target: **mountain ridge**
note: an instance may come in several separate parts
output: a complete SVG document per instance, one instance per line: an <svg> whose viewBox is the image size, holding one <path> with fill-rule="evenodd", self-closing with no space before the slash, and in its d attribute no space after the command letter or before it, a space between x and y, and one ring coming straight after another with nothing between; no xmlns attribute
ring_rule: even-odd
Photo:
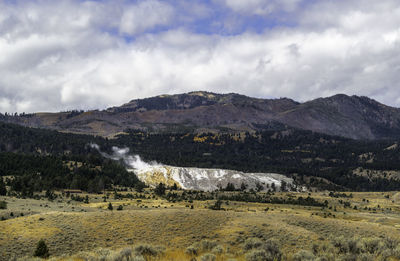
<svg viewBox="0 0 400 261"><path fill-rule="evenodd" d="M197 91L188 93L169 95L160 95L143 99L134 99L120 106L111 107L104 110L80 111L53 113L39 113L15 116L0 115L0 120L15 123L26 126L54 129L60 131L112 137L128 129L136 129L151 132L177 132L181 131L204 132L213 132L230 131L234 132L253 131L278 128L283 129L295 128L355 139L366 139L370 140L383 139L395 139L400 138L400 109L385 105L365 96L339 94L324 98L319 98L301 103L288 98L270 99L255 98L235 93L221 94L202 91Z"/></svg>

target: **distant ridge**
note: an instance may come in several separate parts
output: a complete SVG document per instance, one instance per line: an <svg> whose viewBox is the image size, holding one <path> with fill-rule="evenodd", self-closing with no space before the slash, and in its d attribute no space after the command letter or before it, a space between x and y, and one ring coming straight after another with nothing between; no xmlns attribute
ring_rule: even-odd
<svg viewBox="0 0 400 261"><path fill-rule="evenodd" d="M325 98L320 98L302 103L287 98L273 99L260 99L234 93L222 94L200 91L172 95L163 95L142 99L136 99L117 107L113 107L102 111L46 113L41 113L17 116L0 116L2 121L17 123L26 126L55 129L61 131L96 135L111 137L128 129L137 129L153 132L183 132L188 131L199 132L256 131L270 129L281 129L296 128L356 139L395 139L400 138L400 109L387 106L367 97L351 96L340 94Z"/></svg>

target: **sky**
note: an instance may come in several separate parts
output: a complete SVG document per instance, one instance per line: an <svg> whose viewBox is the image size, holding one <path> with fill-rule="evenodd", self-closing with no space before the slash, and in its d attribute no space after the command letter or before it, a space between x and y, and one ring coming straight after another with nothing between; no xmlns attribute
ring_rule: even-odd
<svg viewBox="0 0 400 261"><path fill-rule="evenodd" d="M389 105L400 108L400 1L396 0L167 0L104 0L90 1L68 0L0 0L0 112L27 112L102 109L123 104L131 100L164 94L174 94L200 90L221 93L233 92L260 98L273 98L288 97L298 101L305 101L320 97L327 97L338 93L367 96Z"/></svg>

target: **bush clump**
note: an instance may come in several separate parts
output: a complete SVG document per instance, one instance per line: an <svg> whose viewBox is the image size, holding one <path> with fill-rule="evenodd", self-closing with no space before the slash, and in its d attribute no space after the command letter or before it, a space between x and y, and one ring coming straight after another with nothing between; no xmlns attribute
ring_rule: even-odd
<svg viewBox="0 0 400 261"><path fill-rule="evenodd" d="M219 255L223 253L224 252L224 248L222 246L218 245L216 246L212 249L212 253L215 254Z"/></svg>
<svg viewBox="0 0 400 261"><path fill-rule="evenodd" d="M141 256L135 256L130 260L133 261L146 261L144 257L140 255Z"/></svg>
<svg viewBox="0 0 400 261"><path fill-rule="evenodd" d="M147 244L143 244L135 246L134 250L135 254L141 255L144 256L160 256L164 254L165 252L165 248L160 246L154 246Z"/></svg>
<svg viewBox="0 0 400 261"><path fill-rule="evenodd" d="M217 242L208 240L202 240L200 243L201 249L204 251L212 251L214 247L216 247L218 245Z"/></svg>
<svg viewBox="0 0 400 261"><path fill-rule="evenodd" d="M207 253L203 255L202 255L200 260L203 261L214 261L216 260L216 256L213 254Z"/></svg>
<svg viewBox="0 0 400 261"><path fill-rule="evenodd" d="M261 239L257 238L247 238L245 242L243 248L246 251L253 249L255 249L259 248L263 245L263 241Z"/></svg>
<svg viewBox="0 0 400 261"><path fill-rule="evenodd" d="M42 238L37 244L36 251L35 249L34 256L37 257L45 258L49 257L49 250L44 240Z"/></svg>
<svg viewBox="0 0 400 261"><path fill-rule="evenodd" d="M313 245L312 252L313 253L303 250L297 253L293 256L293 260L306 260L329 261L333 260L354 261L385 260L396 260L400 258L400 252L397 248L398 244L397 240L390 238L379 238L375 237L369 238L363 238L355 237L347 238L342 236L331 239L331 244Z"/></svg>
<svg viewBox="0 0 400 261"><path fill-rule="evenodd" d="M185 253L192 256L197 256L199 251L199 249L193 245L188 247L187 246Z"/></svg>
<svg viewBox="0 0 400 261"><path fill-rule="evenodd" d="M263 248L266 252L274 258L274 260L281 260L282 258L282 254L280 249L278 243L272 240L267 240L264 245Z"/></svg>
<svg viewBox="0 0 400 261"><path fill-rule="evenodd" d="M278 243L273 240L270 240L264 241L258 238L250 238L245 241L243 248L246 252L250 251L252 251L247 254L246 255L246 259L249 260L253 261L262 260L278 260L278 261L282 259L282 254L280 249Z"/></svg>
<svg viewBox="0 0 400 261"><path fill-rule="evenodd" d="M293 257L293 260L296 261L311 261L316 260L316 257L310 251L304 250L300 250L300 251L296 253Z"/></svg>
<svg viewBox="0 0 400 261"><path fill-rule="evenodd" d="M186 248L186 249L185 253L191 256L197 256L202 253L207 253L211 252L214 254L218 255L223 253L224 252L224 248L215 241L206 240L206 239L199 242L197 242Z"/></svg>
<svg viewBox="0 0 400 261"><path fill-rule="evenodd" d="M249 261L274 261L274 258L270 255L265 250L259 249L253 249L245 255L246 260Z"/></svg>

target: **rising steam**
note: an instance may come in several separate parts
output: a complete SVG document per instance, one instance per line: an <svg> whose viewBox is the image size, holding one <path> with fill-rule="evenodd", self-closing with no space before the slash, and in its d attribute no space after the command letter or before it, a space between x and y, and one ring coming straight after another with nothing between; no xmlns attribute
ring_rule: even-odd
<svg viewBox="0 0 400 261"><path fill-rule="evenodd" d="M279 189L283 180L289 185L293 185L293 179L287 177L283 175L272 173L244 173L236 170L216 169L210 169L190 167L177 167L159 164L155 162L146 162L141 159L139 155L133 155L129 154L129 148L124 148L112 147L112 154L102 152L97 144L90 144L91 147L97 150L103 157L115 160L122 160L126 166L128 171L134 171L138 178L149 186L153 187L157 186L160 182L169 185L177 184L180 188L205 191L214 191L219 189L219 187L225 187L230 183L239 188L243 183L247 185L247 189L257 189L261 183L264 191L267 191L269 185L273 184Z"/></svg>
<svg viewBox="0 0 400 261"><path fill-rule="evenodd" d="M112 147L112 149L113 153L111 154L101 151L99 145L91 143L89 147L96 149L103 157L108 158L114 160L121 160L121 158L126 165L127 165L128 169L133 170L143 170L150 169L157 166L161 165L155 162L148 163L142 160L139 155L130 155L129 152L129 148L124 148Z"/></svg>

